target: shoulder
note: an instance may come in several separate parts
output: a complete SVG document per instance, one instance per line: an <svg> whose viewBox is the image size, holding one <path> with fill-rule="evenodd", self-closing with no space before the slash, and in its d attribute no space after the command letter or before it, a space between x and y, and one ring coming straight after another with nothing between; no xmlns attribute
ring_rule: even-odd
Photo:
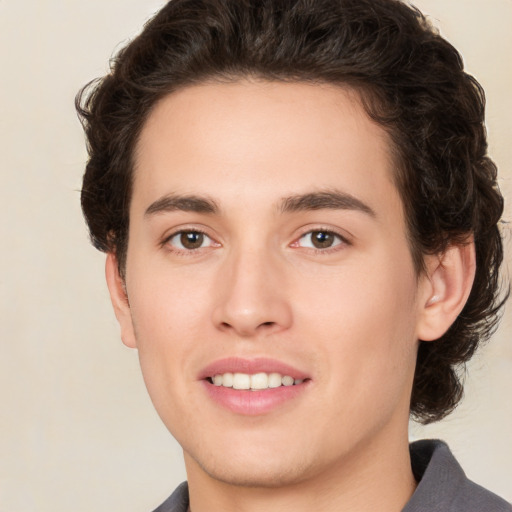
<svg viewBox="0 0 512 512"><path fill-rule="evenodd" d="M152 512L187 512L189 504L188 483L184 482L179 485L168 499Z"/></svg>
<svg viewBox="0 0 512 512"><path fill-rule="evenodd" d="M411 444L410 448L413 471L419 483L417 489L402 512L424 512L433 510L447 512L512 512L512 505L498 496L469 480L445 443L438 441L424 440Z"/></svg>

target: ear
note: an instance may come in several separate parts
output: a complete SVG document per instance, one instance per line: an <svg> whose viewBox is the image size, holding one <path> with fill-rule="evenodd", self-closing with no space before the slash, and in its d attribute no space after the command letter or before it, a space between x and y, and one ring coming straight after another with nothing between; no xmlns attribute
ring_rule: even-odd
<svg viewBox="0 0 512 512"><path fill-rule="evenodd" d="M136 342L131 314L130 304L129 303L124 280L120 276L117 259L114 253L108 252L106 260L106 265L105 269L107 285L109 290L111 300L116 317L121 329L121 338L124 344L131 348L136 348Z"/></svg>
<svg viewBox="0 0 512 512"><path fill-rule="evenodd" d="M426 274L420 277L423 281L422 292L419 298L420 313L417 328L417 338L424 341L430 341L438 339L448 330L462 310L470 294L474 280L476 265L475 246L472 238L467 243L449 246L444 253L435 255L427 256L425 260Z"/></svg>

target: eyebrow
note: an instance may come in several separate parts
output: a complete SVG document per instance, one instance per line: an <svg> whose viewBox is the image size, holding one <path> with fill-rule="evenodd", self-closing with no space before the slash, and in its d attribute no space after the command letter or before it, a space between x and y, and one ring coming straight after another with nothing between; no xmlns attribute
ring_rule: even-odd
<svg viewBox="0 0 512 512"><path fill-rule="evenodd" d="M144 215L149 216L161 213L175 211L182 211L209 214L216 214L219 212L219 208L215 201L209 198L190 195L182 195L170 194L162 197L152 203L146 210Z"/></svg>
<svg viewBox="0 0 512 512"><path fill-rule="evenodd" d="M366 214L372 217L376 217L375 211L369 206L357 198L347 193L334 190L335 191L323 191L291 196L283 199L281 203L281 212L286 213L314 210L329 209L356 210Z"/></svg>
<svg viewBox="0 0 512 512"><path fill-rule="evenodd" d="M336 191L320 191L290 196L281 200L280 205L280 209L282 213L290 213L302 211L306 211L326 209L332 209L353 210L362 212L372 217L376 217L374 210L369 206L357 198L347 193ZM170 194L162 197L153 202L145 211L145 216L151 216L160 213L176 211L180 211L193 212L207 214L218 214L220 209L216 202L212 199L193 195L182 195Z"/></svg>

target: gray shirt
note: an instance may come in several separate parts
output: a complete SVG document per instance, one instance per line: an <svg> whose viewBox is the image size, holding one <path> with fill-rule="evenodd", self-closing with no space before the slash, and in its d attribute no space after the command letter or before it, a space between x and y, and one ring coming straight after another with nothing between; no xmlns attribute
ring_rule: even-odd
<svg viewBox="0 0 512 512"><path fill-rule="evenodd" d="M447 445L441 441L423 440L411 444L410 449L413 473L419 483L415 492L402 511L403 512L512 512L512 505L508 503L499 497L467 479L462 469L451 453ZM183 482L164 503L153 512L187 512L189 503L187 482Z"/></svg>

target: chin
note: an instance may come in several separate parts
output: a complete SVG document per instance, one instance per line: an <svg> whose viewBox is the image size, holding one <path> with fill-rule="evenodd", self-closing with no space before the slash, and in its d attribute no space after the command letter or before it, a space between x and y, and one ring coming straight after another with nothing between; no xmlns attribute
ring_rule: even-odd
<svg viewBox="0 0 512 512"><path fill-rule="evenodd" d="M265 461L258 461L255 465L246 460L240 460L239 463L229 463L226 461L210 465L206 463L197 462L205 473L211 478L229 485L242 487L255 488L280 488L300 483L308 478L309 468L300 464L296 464L293 466L285 465L281 460L279 464L269 464Z"/></svg>
<svg viewBox="0 0 512 512"><path fill-rule="evenodd" d="M206 450L198 450L191 453L185 451L185 459L188 473L192 465L202 473L217 481L230 485L243 487L276 488L297 484L311 477L315 472L312 464L308 462L306 454L301 450L295 453L288 448L283 447L279 449L280 443L275 443L272 451L259 449L251 450L246 446L239 450L220 450L213 453Z"/></svg>

